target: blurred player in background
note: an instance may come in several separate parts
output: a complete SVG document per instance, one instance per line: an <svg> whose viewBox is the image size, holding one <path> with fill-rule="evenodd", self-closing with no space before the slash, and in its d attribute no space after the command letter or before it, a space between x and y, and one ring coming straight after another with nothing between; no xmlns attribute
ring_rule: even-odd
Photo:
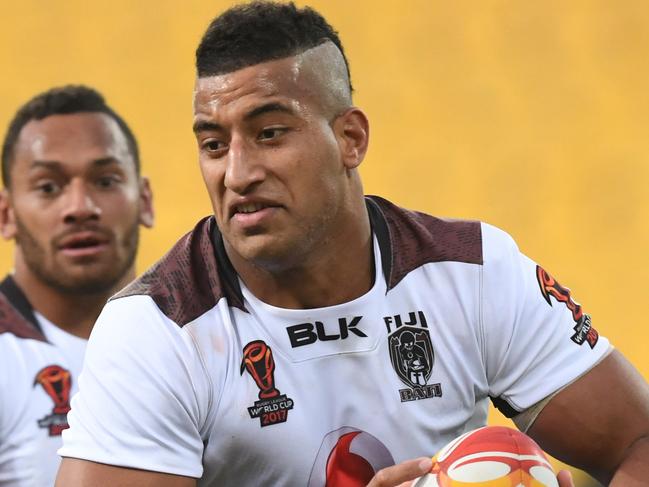
<svg viewBox="0 0 649 487"><path fill-rule="evenodd" d="M489 399L552 454L616 486L649 485L649 395L646 383L592 326L590 318L552 276L521 253L508 235L490 225L467 221L450 221L403 209L379 197L364 197L358 169L368 148L369 126L365 113L353 106L349 69L337 34L316 11L291 4L254 3L232 8L213 21L198 47L194 109L199 161L214 213L185 237L152 269L107 304L91 338L78 396L73 399L69 430L64 431L63 461L57 485L68 487L107 485L138 486L395 486L412 480L432 467L429 455L456 436L486 423ZM562 474L561 486L573 484Z"/></svg>
<svg viewBox="0 0 649 487"><path fill-rule="evenodd" d="M9 126L2 148L2 174L4 189L0 196L0 228L3 238L16 242L14 272L0 283L0 486L52 486L60 459L56 453L61 443L61 433L66 427L70 396L76 389L88 337L95 321L107 299L135 277L134 262L138 244L139 225L150 227L153 221L152 197L148 181L141 176L137 143L132 132L123 119L108 106L98 91L82 86L65 86L37 95L19 109Z"/></svg>

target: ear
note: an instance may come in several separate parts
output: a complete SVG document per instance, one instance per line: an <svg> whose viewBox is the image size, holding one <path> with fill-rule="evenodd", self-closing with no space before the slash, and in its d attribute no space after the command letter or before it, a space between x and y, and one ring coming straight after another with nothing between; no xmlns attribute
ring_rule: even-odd
<svg viewBox="0 0 649 487"><path fill-rule="evenodd" d="M363 160L367 151L369 140L369 123L367 118L363 111L355 107L348 109L336 118L333 128L339 144L343 163L349 170L358 167Z"/></svg>
<svg viewBox="0 0 649 487"><path fill-rule="evenodd" d="M140 209L139 220L140 224L150 229L153 226L154 220L153 197L148 178L144 177L140 177L140 186L139 190L140 196Z"/></svg>
<svg viewBox="0 0 649 487"><path fill-rule="evenodd" d="M3 189L0 193L0 233L5 240L10 240L16 237L16 229L15 216L8 189Z"/></svg>

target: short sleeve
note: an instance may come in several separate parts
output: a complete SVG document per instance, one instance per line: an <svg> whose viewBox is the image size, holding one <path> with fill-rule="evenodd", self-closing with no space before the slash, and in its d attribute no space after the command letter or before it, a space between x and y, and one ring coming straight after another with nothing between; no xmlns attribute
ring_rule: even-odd
<svg viewBox="0 0 649 487"><path fill-rule="evenodd" d="M483 224L483 264L481 290L481 313L489 394L497 408L507 416L512 417L565 386L592 368L608 353L610 346L607 340L599 335L592 325L590 317L573 298L569 289L563 286L546 271L520 252L512 238L504 232L492 226Z"/></svg>
<svg viewBox="0 0 649 487"><path fill-rule="evenodd" d="M63 446L59 451L60 456L77 458L112 465L194 477L202 476L203 440L201 436L201 429L206 419L209 401L209 381L190 335L162 314L152 300L146 296L131 296L110 301L103 310L94 328L89 341L83 369L79 379L79 392L73 397L68 418L70 428L63 432Z"/></svg>

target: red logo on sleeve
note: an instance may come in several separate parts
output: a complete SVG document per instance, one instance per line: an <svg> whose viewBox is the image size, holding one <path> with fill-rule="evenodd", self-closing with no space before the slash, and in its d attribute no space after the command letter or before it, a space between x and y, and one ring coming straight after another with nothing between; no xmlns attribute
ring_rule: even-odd
<svg viewBox="0 0 649 487"><path fill-rule="evenodd" d="M67 415L71 408L69 403L71 387L71 375L69 371L57 365L50 365L40 370L35 377L34 386L40 384L44 390L54 403L52 413L39 420L38 425L42 428L48 428L50 436L59 436L63 430L68 428Z"/></svg>
<svg viewBox="0 0 649 487"><path fill-rule="evenodd" d="M574 328L575 334L571 337L572 341L581 346L585 341L592 348L594 348L599 338L599 334L591 324L591 319L589 315L584 313L580 304L579 304L572 299L569 289L563 286L546 271L541 267L537 265L536 269L537 279L543 296L547 303L552 307L552 302L550 297L554 297L556 301L565 304L570 311L576 324Z"/></svg>

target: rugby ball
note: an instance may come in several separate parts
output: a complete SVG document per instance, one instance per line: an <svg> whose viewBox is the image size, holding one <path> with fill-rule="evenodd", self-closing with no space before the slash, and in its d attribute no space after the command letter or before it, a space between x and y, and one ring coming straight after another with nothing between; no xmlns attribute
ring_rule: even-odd
<svg viewBox="0 0 649 487"><path fill-rule="evenodd" d="M433 466L431 472L412 483L414 487L558 487L558 481L551 465L540 447L528 436L516 430L500 426L487 426L466 433L452 441L440 450L433 458Z"/></svg>

